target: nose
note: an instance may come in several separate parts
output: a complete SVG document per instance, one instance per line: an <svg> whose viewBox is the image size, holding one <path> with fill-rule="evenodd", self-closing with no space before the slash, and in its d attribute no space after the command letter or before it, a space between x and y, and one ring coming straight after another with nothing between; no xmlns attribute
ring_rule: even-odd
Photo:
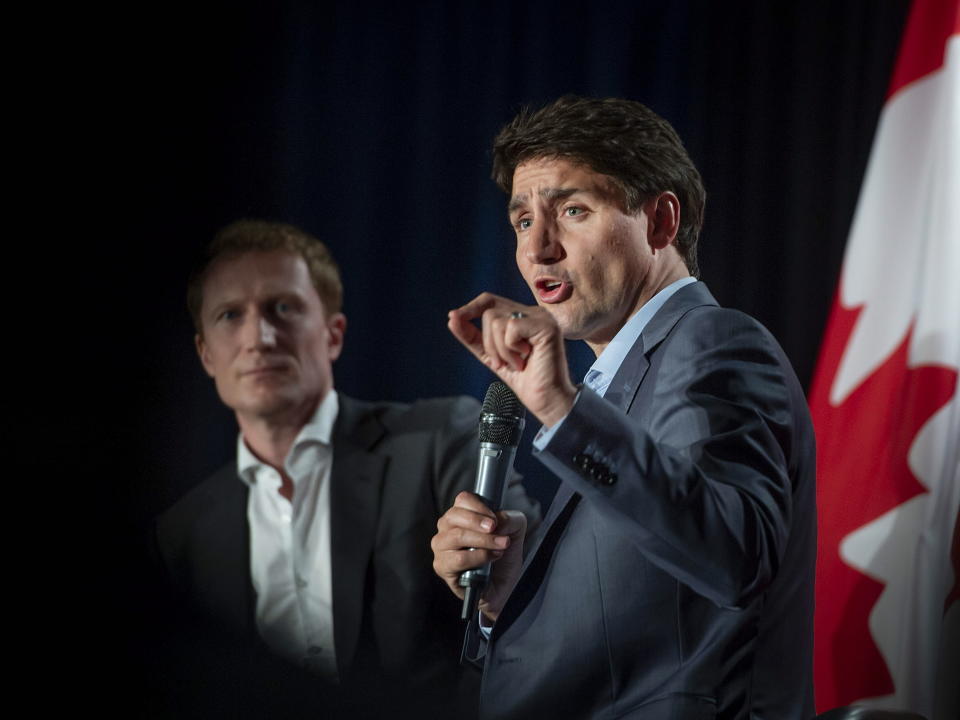
<svg viewBox="0 0 960 720"><path fill-rule="evenodd" d="M550 264L563 258L563 249L559 239L557 229L554 223L544 219L537 219L529 229L525 243L524 253L528 261L533 264Z"/></svg>
<svg viewBox="0 0 960 720"><path fill-rule="evenodd" d="M257 349L272 348L276 346L277 338L277 330L269 321L266 317L258 313L250 313L244 325L245 346L250 349Z"/></svg>
<svg viewBox="0 0 960 720"><path fill-rule="evenodd" d="M276 345L276 329L266 318L260 317L259 320L259 338L262 345L272 347Z"/></svg>

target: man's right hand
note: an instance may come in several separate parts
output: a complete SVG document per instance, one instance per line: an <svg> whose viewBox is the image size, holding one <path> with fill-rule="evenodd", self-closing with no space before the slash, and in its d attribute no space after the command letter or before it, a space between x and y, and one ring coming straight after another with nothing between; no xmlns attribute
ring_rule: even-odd
<svg viewBox="0 0 960 720"><path fill-rule="evenodd" d="M485 291L467 304L448 313L448 329L473 355L490 369L513 390L523 405L546 427L552 427L569 413L577 394L577 389L570 380L562 333L557 321L549 311L537 306L526 306ZM472 323L478 320L482 324L479 328Z"/></svg>
<svg viewBox="0 0 960 720"><path fill-rule="evenodd" d="M526 518L521 512L508 510L495 513L489 509L478 495L464 491L456 497L454 505L438 520L438 532L430 542L434 553L434 570L447 584L455 595L462 599L466 590L459 585L459 577L464 571L480 567L488 562L493 562L490 579L480 598L479 609L490 621L495 621L518 579L522 563L523 540L526 529Z"/></svg>

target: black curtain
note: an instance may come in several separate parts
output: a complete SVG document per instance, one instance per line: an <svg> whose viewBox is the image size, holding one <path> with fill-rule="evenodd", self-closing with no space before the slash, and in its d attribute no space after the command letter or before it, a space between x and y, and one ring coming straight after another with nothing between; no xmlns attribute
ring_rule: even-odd
<svg viewBox="0 0 960 720"><path fill-rule="evenodd" d="M565 93L639 99L673 122L703 175L709 197L700 253L701 274L720 302L756 316L779 338L803 382L808 385L839 272L844 245L907 10L908 1L716 2L697 0L573 3L554 0L415 3L339 0L322 4L298 2L160 4L102 13L78 43L87 62L73 92L97 106L96 133L77 140L84 156L109 178L78 219L95 230L80 253L91 274L70 278L101 325L95 331L98 352L84 361L103 381L71 383L69 408L91 411L55 415L72 457L96 469L100 480L84 488L83 497L94 509L83 523L95 567L80 572L91 578L98 633L117 645L115 672L129 671L125 658L138 651L127 619L126 594L138 557L125 549L149 518L228 459L235 446L236 427L196 360L183 292L193 257L219 227L239 217L263 217L297 223L326 242L341 265L345 282L346 350L334 367L337 389L360 398L401 400L465 392L480 399L492 376L461 349L445 329L446 312L486 289L532 302L516 271L504 197L489 179L491 139L523 104L539 105ZM555 483L521 448L518 461L532 493L548 501ZM580 377L593 359L585 347L570 344L571 372ZM91 332L70 324L61 331L68 342L81 346Z"/></svg>

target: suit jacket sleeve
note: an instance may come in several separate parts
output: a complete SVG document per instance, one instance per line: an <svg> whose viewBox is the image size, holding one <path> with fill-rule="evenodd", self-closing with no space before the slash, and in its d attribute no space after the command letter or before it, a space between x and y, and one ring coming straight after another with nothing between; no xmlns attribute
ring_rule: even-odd
<svg viewBox="0 0 960 720"><path fill-rule="evenodd" d="M807 412L781 351L766 331L752 319L734 311L704 308L689 312L657 348L646 350L651 360L647 375L626 413L584 387L570 413L539 458L613 524L626 532L651 562L722 607L743 607L774 578L789 535L792 501L791 472L800 414Z"/></svg>

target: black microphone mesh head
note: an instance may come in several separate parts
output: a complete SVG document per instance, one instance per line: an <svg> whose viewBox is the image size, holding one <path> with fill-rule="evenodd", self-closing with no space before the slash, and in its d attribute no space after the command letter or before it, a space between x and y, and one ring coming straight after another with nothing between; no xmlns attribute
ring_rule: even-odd
<svg viewBox="0 0 960 720"><path fill-rule="evenodd" d="M524 423L525 408L510 388L504 383L500 381L495 381L488 387L482 407L479 429L480 442L488 442L517 447L522 432Z"/></svg>
<svg viewBox="0 0 960 720"><path fill-rule="evenodd" d="M482 413L517 417L521 417L524 412L523 406L513 391L502 381L497 380L491 383L488 388L482 406Z"/></svg>

